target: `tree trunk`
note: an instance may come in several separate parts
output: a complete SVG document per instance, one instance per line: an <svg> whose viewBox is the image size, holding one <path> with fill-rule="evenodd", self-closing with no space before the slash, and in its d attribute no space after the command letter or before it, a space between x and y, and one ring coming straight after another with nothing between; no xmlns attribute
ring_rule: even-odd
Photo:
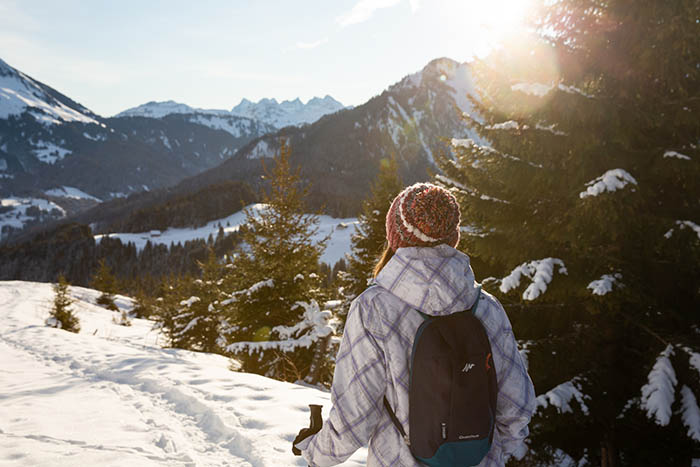
<svg viewBox="0 0 700 467"><path fill-rule="evenodd" d="M617 467L618 464L617 459L617 452L616 448L614 444L608 437L601 443L601 467Z"/></svg>
<svg viewBox="0 0 700 467"><path fill-rule="evenodd" d="M331 336L330 334L317 343L316 347L310 368L309 373L305 379L309 384L316 384L319 382L321 374L321 369L324 367L323 362L327 354Z"/></svg>

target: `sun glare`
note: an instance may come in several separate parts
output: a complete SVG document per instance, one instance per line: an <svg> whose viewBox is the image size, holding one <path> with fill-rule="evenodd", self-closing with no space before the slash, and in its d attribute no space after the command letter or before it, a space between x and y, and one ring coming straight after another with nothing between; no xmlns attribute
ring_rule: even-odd
<svg viewBox="0 0 700 467"><path fill-rule="evenodd" d="M472 50L474 55L480 56L501 45L506 39L521 31L525 33L527 17L536 4L536 0L446 0L440 3L455 36L453 40L461 42Z"/></svg>

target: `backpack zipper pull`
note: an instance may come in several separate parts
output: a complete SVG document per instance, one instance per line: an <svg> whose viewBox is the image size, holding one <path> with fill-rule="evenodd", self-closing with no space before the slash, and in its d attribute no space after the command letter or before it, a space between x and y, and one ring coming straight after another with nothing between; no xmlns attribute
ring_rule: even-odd
<svg viewBox="0 0 700 467"><path fill-rule="evenodd" d="M442 424L441 422L441 429L442 439L445 440L447 439L447 424L443 422Z"/></svg>

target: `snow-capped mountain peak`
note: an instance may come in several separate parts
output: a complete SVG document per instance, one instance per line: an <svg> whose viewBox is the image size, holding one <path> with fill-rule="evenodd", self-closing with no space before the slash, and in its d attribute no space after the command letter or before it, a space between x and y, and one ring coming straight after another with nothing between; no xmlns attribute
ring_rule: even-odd
<svg viewBox="0 0 700 467"><path fill-rule="evenodd" d="M46 125L57 124L68 122L99 123L96 119L96 115L84 107L52 89L36 81L30 77L12 67L0 58L0 119L6 119L10 117L18 117L26 112L36 120Z"/></svg>
<svg viewBox="0 0 700 467"><path fill-rule="evenodd" d="M262 98L256 104L245 98L231 110L232 114L251 118L265 122L279 128L292 125L296 126L314 122L323 116L345 108L342 104L327 94L324 98L314 97L305 104L299 98L279 102L274 98Z"/></svg>
<svg viewBox="0 0 700 467"><path fill-rule="evenodd" d="M151 101L133 108L128 109L117 114L115 117L138 117L161 118L171 114L181 114L200 113L218 115L225 115L229 113L225 110L194 108L185 104L176 102L172 100L158 102L156 101Z"/></svg>
<svg viewBox="0 0 700 467"><path fill-rule="evenodd" d="M216 115L222 117L243 117L259 121L277 128L293 125L300 125L314 122L324 115L335 112L344 108L342 104L327 94L324 98L314 97L305 104L298 98L291 100L278 101L274 98L262 98L256 103L245 98L229 112L225 110L195 108L172 100L160 102L152 101L119 113L115 117L138 117L161 118L171 114L201 114Z"/></svg>

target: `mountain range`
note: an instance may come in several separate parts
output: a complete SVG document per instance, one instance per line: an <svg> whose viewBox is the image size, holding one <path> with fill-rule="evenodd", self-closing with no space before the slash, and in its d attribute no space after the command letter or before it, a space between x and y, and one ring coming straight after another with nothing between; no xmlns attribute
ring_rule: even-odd
<svg viewBox="0 0 700 467"><path fill-rule="evenodd" d="M244 117L259 121L278 129L288 126L298 126L314 122L324 115L338 111L346 107L342 104L327 94L324 98L314 97L305 104L298 98L292 101L288 100L278 103L276 99L263 98L256 103L244 98L241 102L230 111L223 110L194 108L184 104L172 101L158 102L153 101L118 113L115 117L141 116L140 117L160 118L173 114L194 114L215 116L225 118L231 116Z"/></svg>
<svg viewBox="0 0 700 467"><path fill-rule="evenodd" d="M300 166L303 178L311 183L311 206L340 217L356 214L383 159L395 157L405 183L428 179L436 152L448 151L447 138L472 136L462 120L462 113L472 113L468 96L474 95L469 66L443 57L430 62L422 70L405 77L361 106L346 108L329 96L303 103L299 100L279 102L266 98L255 104L245 99L230 111L198 109L174 102L148 103L108 118L101 117L56 91L0 61L0 152L0 195L6 197L0 207L0 229L9 228L6 220L22 220L19 225L44 222L50 217L76 219L98 230L108 230L116 225L137 229L143 226L129 220L137 209L142 220L150 208L162 212L162 206L194 196L204 202L217 194L213 186L226 186L231 197L240 192L255 192L264 186L262 159L274 156L282 138L291 143L293 164ZM129 199L108 201L140 192L144 194ZM84 195L66 197L67 192ZM315 116L327 112L314 122Z"/></svg>

